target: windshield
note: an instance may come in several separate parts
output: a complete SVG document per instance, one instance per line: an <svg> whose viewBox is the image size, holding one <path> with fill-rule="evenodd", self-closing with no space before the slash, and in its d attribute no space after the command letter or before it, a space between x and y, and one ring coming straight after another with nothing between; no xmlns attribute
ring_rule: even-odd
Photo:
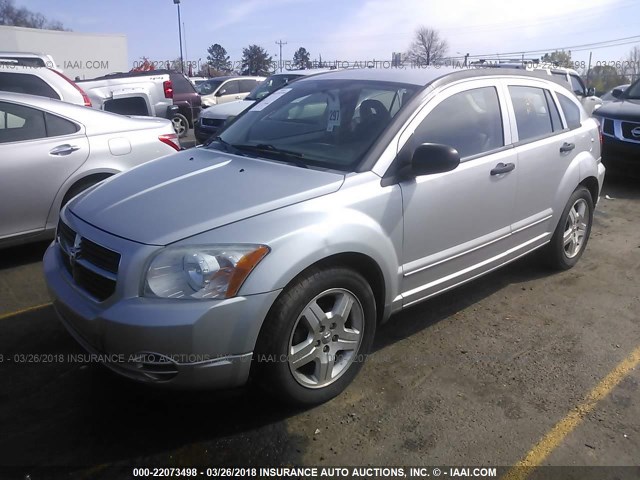
<svg viewBox="0 0 640 480"><path fill-rule="evenodd" d="M246 98L248 100L260 100L285 85L289 83L289 82L302 76L303 75L291 74L293 75L285 74L280 74L276 75L272 75L252 90Z"/></svg>
<svg viewBox="0 0 640 480"><path fill-rule="evenodd" d="M415 93L419 86L376 81L326 80L296 82L273 93L249 109L224 130L218 139L206 147L283 161L288 161L300 166L316 166L348 171L353 171L373 144L399 111Z"/></svg>
<svg viewBox="0 0 640 480"><path fill-rule="evenodd" d="M200 95L209 95L213 93L223 82L223 80L208 80L196 85L195 88Z"/></svg>
<svg viewBox="0 0 640 480"><path fill-rule="evenodd" d="M623 98L630 99L640 99L640 80L638 80L624 91Z"/></svg>

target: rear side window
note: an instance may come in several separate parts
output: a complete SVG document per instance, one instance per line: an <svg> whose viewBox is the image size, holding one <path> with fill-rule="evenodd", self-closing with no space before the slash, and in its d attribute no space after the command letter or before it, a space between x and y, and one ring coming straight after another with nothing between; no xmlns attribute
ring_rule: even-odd
<svg viewBox="0 0 640 480"><path fill-rule="evenodd" d="M562 94L558 93L557 95L562 109L564 113L568 126L571 129L579 128L581 126L580 117L580 108L569 98Z"/></svg>
<svg viewBox="0 0 640 480"><path fill-rule="evenodd" d="M4 143L31 140L47 137L45 122L44 112L32 108L5 102L0 102L0 144Z"/></svg>
<svg viewBox="0 0 640 480"><path fill-rule="evenodd" d="M502 120L497 92L494 87L484 87L457 93L444 100L431 111L415 131L414 136L419 143L436 143L448 145L456 149L462 158L468 157L490 151L502 147L504 143Z"/></svg>
<svg viewBox="0 0 640 480"><path fill-rule="evenodd" d="M18 73L0 72L0 90L17 93L21 93L35 95L57 99L61 99L59 95L44 81L35 75Z"/></svg>
<svg viewBox="0 0 640 480"><path fill-rule="evenodd" d="M515 114L519 141L524 142L550 135L553 131L552 121L544 89L525 86L509 86L509 90Z"/></svg>
<svg viewBox="0 0 640 480"><path fill-rule="evenodd" d="M260 82L255 80L248 80L244 79L246 80L240 80L240 92L243 93L251 92Z"/></svg>
<svg viewBox="0 0 640 480"><path fill-rule="evenodd" d="M76 124L72 122L49 113L45 113L45 118L47 134L48 137L52 137L66 135L70 135L77 132L79 128Z"/></svg>

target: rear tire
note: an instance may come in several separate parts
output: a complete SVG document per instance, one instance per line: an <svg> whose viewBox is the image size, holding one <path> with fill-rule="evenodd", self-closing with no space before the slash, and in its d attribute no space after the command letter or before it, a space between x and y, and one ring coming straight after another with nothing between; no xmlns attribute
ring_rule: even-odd
<svg viewBox="0 0 640 480"><path fill-rule="evenodd" d="M314 268L304 273L290 286L277 299L265 321L257 343L253 361L253 373L259 385L276 397L288 403L303 406L315 405L326 401L338 395L350 384L362 366L373 341L376 325L376 303L371 287L361 275L349 269L341 267L332 267L325 269Z"/></svg>
<svg viewBox="0 0 640 480"><path fill-rule="evenodd" d="M178 113L173 116L171 120L172 121L174 130L180 139L184 137L188 134L189 128L189 123L187 119L184 115Z"/></svg>
<svg viewBox="0 0 640 480"><path fill-rule="evenodd" d="M576 264L585 250L590 234L593 218L594 204L590 193L584 186L579 186L572 194L562 214L553 236L546 250L547 261L552 268L560 270L568 270Z"/></svg>

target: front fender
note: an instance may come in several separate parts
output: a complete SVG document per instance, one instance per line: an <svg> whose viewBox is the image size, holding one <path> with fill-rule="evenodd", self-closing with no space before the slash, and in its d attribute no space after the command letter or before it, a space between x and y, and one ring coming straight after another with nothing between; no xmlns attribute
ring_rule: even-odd
<svg viewBox="0 0 640 480"><path fill-rule="evenodd" d="M300 273L318 262L338 254L355 253L367 256L377 264L384 281L385 307L389 307L398 294L401 275L400 260L403 230L401 193L398 185L380 187L380 178L369 172L346 180L341 189L337 192L249 218L191 238L187 242L195 244L236 243L252 243L268 245L272 249L249 276L239 291L239 295L252 295L284 288Z"/></svg>

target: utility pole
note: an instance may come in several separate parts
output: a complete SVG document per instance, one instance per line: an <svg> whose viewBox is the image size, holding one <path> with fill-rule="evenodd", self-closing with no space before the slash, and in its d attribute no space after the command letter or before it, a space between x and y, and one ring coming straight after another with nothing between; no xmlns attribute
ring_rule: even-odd
<svg viewBox="0 0 640 480"><path fill-rule="evenodd" d="M178 21L179 33L180 55L180 70L183 74L184 72L183 50L182 48L182 29L180 11L180 0L173 0L173 3L177 5Z"/></svg>
<svg viewBox="0 0 640 480"><path fill-rule="evenodd" d="M287 42L284 42L280 40L275 42L278 46L279 44L279 69L281 73L282 71L283 64L282 57L282 46L287 44Z"/></svg>

